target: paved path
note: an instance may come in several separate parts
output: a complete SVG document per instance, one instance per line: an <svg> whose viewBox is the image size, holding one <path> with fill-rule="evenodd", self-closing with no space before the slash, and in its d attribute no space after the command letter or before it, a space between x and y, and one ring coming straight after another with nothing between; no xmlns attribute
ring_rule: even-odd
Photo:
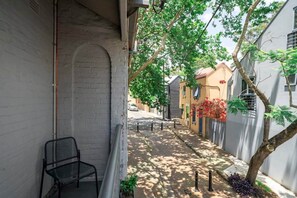
<svg viewBox="0 0 297 198"><path fill-rule="evenodd" d="M215 172L213 172L213 184L214 192L208 192L208 170L213 170L214 166L214 158L200 157L196 154L174 134L172 129L167 128L167 124L164 124L164 130L160 131L160 119L151 115L140 112L141 116L132 116L137 113L129 112L129 134L128 138L129 150L129 162L128 173L136 172L139 177L138 186L136 190L136 198L153 197L159 197L163 198L170 197L214 197L223 198L236 197L236 195L226 182ZM199 191L195 193L194 184L194 174L197 169L199 172ZM155 130L151 133L149 125L152 120L155 122ZM135 122L141 122L140 127L140 131L138 134L135 129ZM172 128L174 124L170 123L170 127ZM220 164L220 162L215 163Z"/></svg>
<svg viewBox="0 0 297 198"><path fill-rule="evenodd" d="M162 121L160 117L154 114L142 111L138 112L129 112L129 172L137 172L140 178L136 197L230 197L236 197L236 195L225 182L214 172L214 186L215 192L211 193L207 191L208 174L208 170L216 170L223 171L227 174L238 172L245 175L248 165L242 161L225 152L211 142L200 137L186 128L179 125L177 129L173 129L173 122L166 122ZM295 194L286 189L275 181L259 172L257 179L268 186L281 198L294 198ZM194 183L193 179L195 170L199 170L199 186L200 192L195 192L193 187ZM136 123L140 122L140 133L136 133ZM150 123L154 121L154 132L150 132ZM164 122L164 130L160 132L160 124Z"/></svg>
<svg viewBox="0 0 297 198"><path fill-rule="evenodd" d="M181 139L200 156L208 160L209 165L217 170L223 171L228 175L229 175L235 172L239 173L244 176L246 175L248 169L248 165L244 162L227 153L220 149L217 145L213 144L208 140L203 139L196 134L182 127L178 130L175 130L174 133ZM257 178L257 179L263 183L271 189L281 198L296 198L295 194L291 191L285 188L281 185L269 177L259 172Z"/></svg>

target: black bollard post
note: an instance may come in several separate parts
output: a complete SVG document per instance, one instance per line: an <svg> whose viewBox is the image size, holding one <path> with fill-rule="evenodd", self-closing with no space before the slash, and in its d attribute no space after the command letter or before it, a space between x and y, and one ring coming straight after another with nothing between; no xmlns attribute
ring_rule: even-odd
<svg viewBox="0 0 297 198"><path fill-rule="evenodd" d="M209 186L208 191L213 191L212 184L212 172L213 171L209 170Z"/></svg>
<svg viewBox="0 0 297 198"><path fill-rule="evenodd" d="M139 123L137 121L137 132L139 132Z"/></svg>
<svg viewBox="0 0 297 198"><path fill-rule="evenodd" d="M198 171L195 171L195 191L199 191L198 186Z"/></svg>
<svg viewBox="0 0 297 198"><path fill-rule="evenodd" d="M163 121L161 124L161 130L163 130Z"/></svg>
<svg viewBox="0 0 297 198"><path fill-rule="evenodd" d="M176 121L174 119L174 129L176 129Z"/></svg>
<svg viewBox="0 0 297 198"><path fill-rule="evenodd" d="M151 124L151 131L153 131L153 121Z"/></svg>

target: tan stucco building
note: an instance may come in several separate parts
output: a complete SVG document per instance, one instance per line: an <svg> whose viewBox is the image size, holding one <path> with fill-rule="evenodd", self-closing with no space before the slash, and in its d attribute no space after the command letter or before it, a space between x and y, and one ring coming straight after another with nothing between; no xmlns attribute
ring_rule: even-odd
<svg viewBox="0 0 297 198"><path fill-rule="evenodd" d="M211 100L215 98L218 98L226 100L227 96L227 82L232 75L232 71L225 63L221 63L216 66L216 69L208 68L204 68L197 70L196 75L197 85L199 86L193 88L187 87L185 81L180 82L180 108L182 112L180 121L182 125L187 126L195 132L199 133L205 137L206 131L206 121L205 117L201 118L197 117L197 111L196 106L202 103L207 98Z"/></svg>

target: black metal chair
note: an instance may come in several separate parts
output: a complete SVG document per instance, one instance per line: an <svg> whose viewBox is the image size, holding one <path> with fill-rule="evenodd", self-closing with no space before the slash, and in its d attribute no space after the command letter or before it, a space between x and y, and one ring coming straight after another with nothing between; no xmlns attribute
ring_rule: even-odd
<svg viewBox="0 0 297 198"><path fill-rule="evenodd" d="M61 138L54 140L47 141L45 144L45 157L43 160L42 178L41 179L40 193L39 197L41 198L42 194L43 183L44 177L44 171L49 175L54 178L54 182L58 187L58 197L61 198L61 187L70 183L77 182L77 187L79 187L79 180L90 175L95 174L96 184L96 192L98 198L98 187L97 172L95 166L81 161L80 158L80 152L77 146L76 140L72 137L64 137L66 138Z"/></svg>

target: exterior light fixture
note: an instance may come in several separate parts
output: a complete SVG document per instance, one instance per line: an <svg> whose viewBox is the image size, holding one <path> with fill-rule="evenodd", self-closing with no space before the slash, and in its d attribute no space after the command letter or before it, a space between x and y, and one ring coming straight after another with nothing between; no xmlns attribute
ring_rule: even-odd
<svg viewBox="0 0 297 198"><path fill-rule="evenodd" d="M224 80L220 80L219 83L221 84L225 84L227 82Z"/></svg>

